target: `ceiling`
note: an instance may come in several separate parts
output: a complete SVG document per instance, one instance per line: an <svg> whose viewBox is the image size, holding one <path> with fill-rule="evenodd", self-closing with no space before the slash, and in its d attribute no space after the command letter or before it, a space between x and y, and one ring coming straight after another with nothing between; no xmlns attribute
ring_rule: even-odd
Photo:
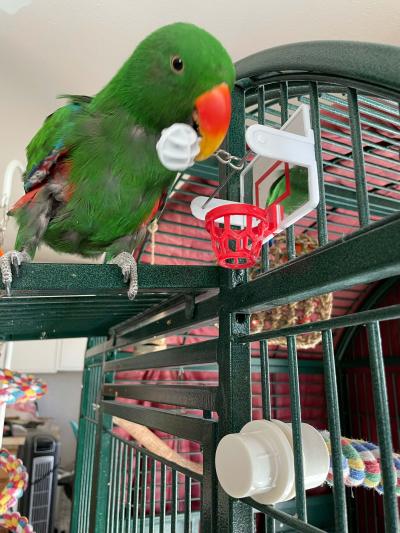
<svg viewBox="0 0 400 533"><path fill-rule="evenodd" d="M65 2L58 0L0 0L0 63L1 73L0 96L0 175L12 158L24 161L24 148L43 120L60 103L54 98L61 93L94 94L107 82L141 39L161 25L180 20L198 24L217 36L236 60L259 50L290 42L323 39L346 39L371 41L399 45L400 3L396 0L341 0L334 2L322 2L318 0L281 0L274 4L265 0L253 0L249 3L224 0L153 0L144 4L130 0L69 0ZM57 255L45 249L36 257L43 261L68 261L70 257ZM11 222L6 241L6 249L12 248L16 231ZM22 185L17 176L13 189L13 201L22 193Z"/></svg>

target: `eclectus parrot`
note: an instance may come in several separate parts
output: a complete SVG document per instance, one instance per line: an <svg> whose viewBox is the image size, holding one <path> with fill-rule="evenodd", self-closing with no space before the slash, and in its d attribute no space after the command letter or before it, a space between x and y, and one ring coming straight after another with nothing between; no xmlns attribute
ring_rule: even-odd
<svg viewBox="0 0 400 533"><path fill-rule="evenodd" d="M69 96L69 102L49 116L27 147L27 167L24 176L25 195L11 208L10 214L16 217L19 227L14 251L7 252L0 260L2 280L9 296L14 268L17 274L20 263L32 260L39 242L44 242L54 250L91 257L106 253L110 263L116 264L121 268L125 282L129 282L128 297L133 298L137 291L137 271L132 252L145 235L146 225L156 213L162 197L175 178L176 170L184 170L196 160L207 159L221 145L229 126L231 110L230 94L236 74L231 59L219 41L205 31L191 24L176 23L158 29L141 42L112 80L95 97Z"/></svg>

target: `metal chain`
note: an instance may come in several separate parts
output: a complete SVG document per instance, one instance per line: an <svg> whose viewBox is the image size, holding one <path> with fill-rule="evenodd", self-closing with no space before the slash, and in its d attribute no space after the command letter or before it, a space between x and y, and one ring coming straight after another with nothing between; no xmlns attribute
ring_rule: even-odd
<svg viewBox="0 0 400 533"><path fill-rule="evenodd" d="M228 166L236 171L240 171L244 169L247 163L247 159L250 154L255 153L250 150L246 152L242 158L232 155L228 152L224 150L220 149L213 154L217 159L220 163ZM226 185L232 177L234 173L231 173L214 191L212 195L210 196L202 206L203 210L208 204Z"/></svg>
<svg viewBox="0 0 400 533"><path fill-rule="evenodd" d="M234 156L227 151L222 149L219 149L213 154L220 163L224 164L237 171L243 170L246 164L246 159L252 152L250 149L242 158Z"/></svg>

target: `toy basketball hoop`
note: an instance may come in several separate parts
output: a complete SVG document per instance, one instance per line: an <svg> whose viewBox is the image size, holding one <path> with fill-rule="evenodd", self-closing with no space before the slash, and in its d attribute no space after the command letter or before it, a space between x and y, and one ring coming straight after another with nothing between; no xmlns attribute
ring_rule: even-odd
<svg viewBox="0 0 400 533"><path fill-rule="evenodd" d="M264 238L277 228L281 211L278 205L264 210L253 205L245 204L234 204L230 203L210 210L205 217L206 228L210 234L213 249L219 265L225 267L233 269L242 269L254 266L259 255ZM242 217L243 226L237 226L237 217Z"/></svg>
<svg viewBox="0 0 400 533"><path fill-rule="evenodd" d="M280 130L267 126L256 124L249 127L246 132L246 143L256 155L241 173L241 197L244 201L245 186L251 179L253 204L197 196L191 203L192 214L197 218L205 221L205 225L211 237L212 246L220 266L233 269L242 269L252 267L256 262L263 244L313 210L319 203L318 176L314 148L314 136L310 125L309 106L301 105Z"/></svg>

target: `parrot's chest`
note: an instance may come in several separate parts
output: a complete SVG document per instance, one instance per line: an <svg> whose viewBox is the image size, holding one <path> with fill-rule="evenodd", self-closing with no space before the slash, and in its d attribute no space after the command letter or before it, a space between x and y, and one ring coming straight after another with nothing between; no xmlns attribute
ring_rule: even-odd
<svg viewBox="0 0 400 533"><path fill-rule="evenodd" d="M166 187L165 179L151 174L152 179L148 181L149 173L145 176L131 174L130 179L120 180L115 176L105 175L95 183L86 182L80 187L76 187L68 203L62 207L57 215L50 223L45 240L53 247L57 248L57 242L61 242L63 251L88 255L106 250L115 241L138 231L148 220Z"/></svg>
<svg viewBox="0 0 400 533"><path fill-rule="evenodd" d="M159 161L155 147L157 141L156 136L121 120L117 123L103 124L101 129L112 133L97 137L95 144L92 137L81 139L71 152L72 166L68 182L73 191L69 200L59 208L56 215L50 223L45 239L53 247L58 246L57 241L62 242L63 250L74 253L89 254L95 251L102 252L115 241L123 237L134 234L148 219L160 197L173 180L175 174L165 169Z"/></svg>

